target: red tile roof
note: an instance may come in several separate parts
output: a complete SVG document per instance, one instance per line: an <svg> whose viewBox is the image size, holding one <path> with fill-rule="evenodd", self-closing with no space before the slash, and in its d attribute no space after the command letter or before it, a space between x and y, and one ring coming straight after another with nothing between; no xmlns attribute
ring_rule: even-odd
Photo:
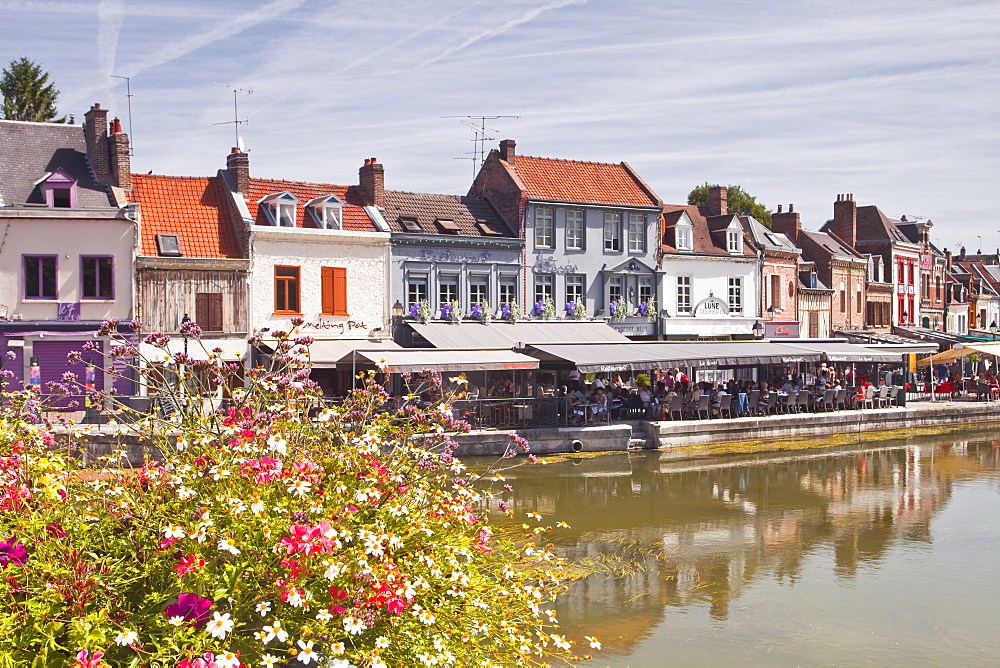
<svg viewBox="0 0 1000 668"><path fill-rule="evenodd" d="M141 253L145 256L159 255L156 237L159 233L175 234L179 236L183 256L191 258L241 258L240 253L227 212L224 191L218 177L186 177L133 174L133 190L128 196L130 202L141 204Z"/></svg>
<svg viewBox="0 0 1000 668"><path fill-rule="evenodd" d="M333 194L346 203L342 208L343 220L343 229L353 231L378 231L364 210L364 202L358 186L346 186L282 180L251 178L247 204L256 225L272 225L265 213L258 204L260 200L269 195L288 191L299 200L296 206L296 226L304 228L316 228L312 217L306 213L305 206L312 199Z"/></svg>
<svg viewBox="0 0 1000 668"><path fill-rule="evenodd" d="M525 185L529 198L571 202L582 202L628 206L657 206L658 202L643 186L625 163L613 164L555 159L516 155L515 167L505 164Z"/></svg>

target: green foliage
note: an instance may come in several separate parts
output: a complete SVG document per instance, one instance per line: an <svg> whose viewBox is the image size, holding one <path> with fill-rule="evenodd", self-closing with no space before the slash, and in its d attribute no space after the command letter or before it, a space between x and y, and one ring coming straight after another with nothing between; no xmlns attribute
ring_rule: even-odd
<svg viewBox="0 0 1000 668"><path fill-rule="evenodd" d="M0 91L3 97L2 111L5 120L65 123L66 117L57 118L58 114L55 104L60 92L54 88L54 84L48 83L49 74L43 71L40 66L23 56L22 58L12 61L3 71L0 80Z"/></svg>
<svg viewBox="0 0 1000 668"><path fill-rule="evenodd" d="M761 203L757 202L756 198L745 191L738 185L727 185L728 199L728 211L733 214L750 216L770 228L771 224L771 210ZM688 195L688 204L703 206L707 205L709 189L713 184L705 183L693 189Z"/></svg>
<svg viewBox="0 0 1000 668"><path fill-rule="evenodd" d="M649 387L651 383L648 375L644 373L639 373L636 377L635 381L638 387Z"/></svg>
<svg viewBox="0 0 1000 668"><path fill-rule="evenodd" d="M85 469L71 456L86 445L79 425L57 442L49 425L39 424L40 406L31 391L0 393L0 664L84 667L133 665L232 668L239 665L415 666L428 665L547 665L572 658L570 641L558 634L554 612L543 608L561 589L562 562L545 547L552 526L524 524L510 535L494 536L489 514L507 512L500 470L471 476L454 456L452 435L469 427L453 418L449 397L423 408L411 392L396 406L371 376L340 406L318 409L319 388L308 379L308 338L275 331L278 342L272 367L241 370L205 350L207 361L168 352L169 337L151 333L144 341L162 349L162 356L135 370L145 382L159 382L177 409L164 419L135 415L117 427L138 436L163 457L129 469L124 444L102 459L103 470ZM206 380L231 387L231 406L213 413ZM138 354L136 344L121 339L109 355L122 362ZM196 325L188 327L193 350L202 346ZM509 457L528 444L514 435ZM77 395L81 388L69 377L64 391ZM431 382L441 391L441 377L431 372Z"/></svg>

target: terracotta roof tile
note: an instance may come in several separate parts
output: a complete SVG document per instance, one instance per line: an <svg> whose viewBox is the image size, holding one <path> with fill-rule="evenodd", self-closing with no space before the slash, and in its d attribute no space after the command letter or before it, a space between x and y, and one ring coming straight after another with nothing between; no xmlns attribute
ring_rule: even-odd
<svg viewBox="0 0 1000 668"><path fill-rule="evenodd" d="M158 256L156 235L162 233L179 235L183 257L204 258L237 258L241 257L227 212L223 190L218 177L186 177L133 174L133 189L129 196L130 202L141 204L141 254L147 256Z"/></svg>
<svg viewBox="0 0 1000 668"><path fill-rule="evenodd" d="M497 213L483 197L419 193L385 190L384 217L393 233L411 233L400 221L401 216L415 218L422 234L449 234L436 221L440 219L453 221L458 230L455 236L490 237L513 237L514 235ZM483 221L486 225L480 225L477 221ZM492 234L485 230L493 230Z"/></svg>
<svg viewBox="0 0 1000 668"><path fill-rule="evenodd" d="M364 202L358 186L347 186L283 180L251 178L247 205L256 224L269 226L270 222L258 202L266 196L287 191L298 199L296 210L296 227L315 228L316 226L311 216L306 213L305 204L313 199L333 194L346 203L342 208L343 222L343 229L353 231L362 231L373 232L377 229L363 208Z"/></svg>
<svg viewBox="0 0 1000 668"><path fill-rule="evenodd" d="M571 202L581 202L628 206L657 206L658 202L644 189L624 163L613 164L544 158L518 155L515 160L515 167L503 163L524 182L529 198Z"/></svg>

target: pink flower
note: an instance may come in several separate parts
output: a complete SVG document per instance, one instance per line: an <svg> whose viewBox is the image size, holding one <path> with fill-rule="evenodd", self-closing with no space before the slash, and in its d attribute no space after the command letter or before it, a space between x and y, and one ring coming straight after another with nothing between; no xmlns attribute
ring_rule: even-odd
<svg viewBox="0 0 1000 668"><path fill-rule="evenodd" d="M180 564L173 567L179 578L194 572L205 565L206 561L202 558L198 558L194 555L190 555L186 557L182 556L180 559Z"/></svg>
<svg viewBox="0 0 1000 668"><path fill-rule="evenodd" d="M168 617L183 617L190 627L197 628L203 628L208 620L208 613L213 604L212 600L199 597L196 593L181 593L176 603L169 604L163 613Z"/></svg>
<svg viewBox="0 0 1000 668"><path fill-rule="evenodd" d="M184 660L179 663L176 668L218 668L216 663L214 654L210 652L206 652L202 656Z"/></svg>
<svg viewBox="0 0 1000 668"><path fill-rule="evenodd" d="M89 657L89 651L85 649L79 651L71 668L100 668L102 665L103 652L97 651L94 653L93 657Z"/></svg>
<svg viewBox="0 0 1000 668"><path fill-rule="evenodd" d="M0 541L0 569L6 568L9 563L16 565L22 565L28 560L28 553L22 543L15 543L12 537L9 541Z"/></svg>

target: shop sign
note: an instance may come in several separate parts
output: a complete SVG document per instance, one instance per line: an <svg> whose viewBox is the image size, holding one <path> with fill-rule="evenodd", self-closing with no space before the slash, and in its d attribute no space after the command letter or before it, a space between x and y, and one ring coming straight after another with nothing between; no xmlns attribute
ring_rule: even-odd
<svg viewBox="0 0 1000 668"><path fill-rule="evenodd" d="M927 270L931 270L933 267L933 256L928 254L921 256L921 269Z"/></svg>
<svg viewBox="0 0 1000 668"><path fill-rule="evenodd" d="M711 296L697 303L693 312L694 317L704 317L708 318L715 317L725 317L729 315L729 308L724 300Z"/></svg>
<svg viewBox="0 0 1000 668"><path fill-rule="evenodd" d="M764 338L799 338L799 322L766 322L764 325Z"/></svg>
<svg viewBox="0 0 1000 668"><path fill-rule="evenodd" d="M58 321L80 321L80 302L76 303L58 303L57 316Z"/></svg>
<svg viewBox="0 0 1000 668"><path fill-rule="evenodd" d="M611 321L608 323L613 329L626 336L650 336L655 334L655 323L647 321L639 322L615 321Z"/></svg>

